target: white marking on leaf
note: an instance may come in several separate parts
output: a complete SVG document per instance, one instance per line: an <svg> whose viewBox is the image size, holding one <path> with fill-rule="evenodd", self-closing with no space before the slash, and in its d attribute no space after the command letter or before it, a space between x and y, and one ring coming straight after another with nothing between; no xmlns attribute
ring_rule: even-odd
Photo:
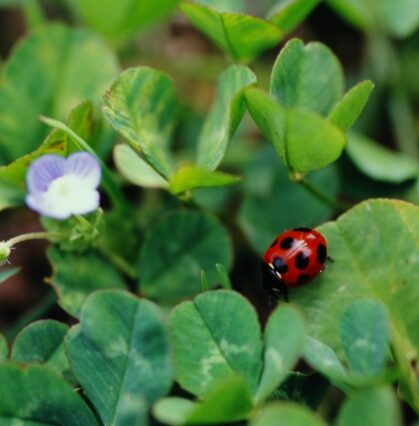
<svg viewBox="0 0 419 426"><path fill-rule="evenodd" d="M218 364L225 364L226 362L225 358L222 355L217 348L213 348L209 353L208 357L201 359L201 367L200 369L204 378L202 385L204 387L206 387L213 377L211 373L212 368Z"/></svg>
<svg viewBox="0 0 419 426"><path fill-rule="evenodd" d="M106 349L106 356L110 358L116 358L122 356L126 356L129 350L127 341L121 336L114 338L108 345Z"/></svg>
<svg viewBox="0 0 419 426"><path fill-rule="evenodd" d="M233 343L231 343L225 339L223 338L220 343L220 348L223 353L227 355L228 355L249 354L249 356L252 352L252 348L248 345L237 345Z"/></svg>

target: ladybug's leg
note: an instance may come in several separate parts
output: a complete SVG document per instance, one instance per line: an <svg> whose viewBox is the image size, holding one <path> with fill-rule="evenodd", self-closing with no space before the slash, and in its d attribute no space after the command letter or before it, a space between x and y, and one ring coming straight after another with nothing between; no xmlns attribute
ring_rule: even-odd
<svg viewBox="0 0 419 426"><path fill-rule="evenodd" d="M334 261L334 259L332 257L328 256L326 257L327 261L328 261L333 263Z"/></svg>

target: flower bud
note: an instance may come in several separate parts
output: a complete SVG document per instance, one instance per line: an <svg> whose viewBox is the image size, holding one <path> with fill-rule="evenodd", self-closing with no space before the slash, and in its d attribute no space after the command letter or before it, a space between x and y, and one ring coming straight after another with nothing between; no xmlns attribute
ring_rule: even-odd
<svg viewBox="0 0 419 426"><path fill-rule="evenodd" d="M9 244L5 241L1 241L0 244L0 266L4 264L7 260L11 252L11 250Z"/></svg>

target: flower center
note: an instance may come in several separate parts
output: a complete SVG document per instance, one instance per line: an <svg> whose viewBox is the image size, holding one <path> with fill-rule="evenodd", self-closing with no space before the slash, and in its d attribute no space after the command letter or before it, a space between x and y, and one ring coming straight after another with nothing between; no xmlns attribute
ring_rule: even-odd
<svg viewBox="0 0 419 426"><path fill-rule="evenodd" d="M64 175L54 180L50 185L48 189L48 192L51 197L59 199L71 197L77 190L78 184L78 179L73 176L69 175Z"/></svg>

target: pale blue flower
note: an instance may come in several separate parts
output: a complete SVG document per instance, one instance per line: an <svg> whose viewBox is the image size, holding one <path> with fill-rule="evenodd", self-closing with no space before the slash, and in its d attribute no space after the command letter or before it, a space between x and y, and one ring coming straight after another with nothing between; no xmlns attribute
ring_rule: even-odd
<svg viewBox="0 0 419 426"><path fill-rule="evenodd" d="M85 214L96 210L99 206L99 193L97 189L101 178L101 169L98 161L94 156L86 152L77 152L66 158L55 155L44 155L33 162L30 166L26 176L28 192L26 202L29 207L42 215L57 219L67 219L72 215Z"/></svg>

